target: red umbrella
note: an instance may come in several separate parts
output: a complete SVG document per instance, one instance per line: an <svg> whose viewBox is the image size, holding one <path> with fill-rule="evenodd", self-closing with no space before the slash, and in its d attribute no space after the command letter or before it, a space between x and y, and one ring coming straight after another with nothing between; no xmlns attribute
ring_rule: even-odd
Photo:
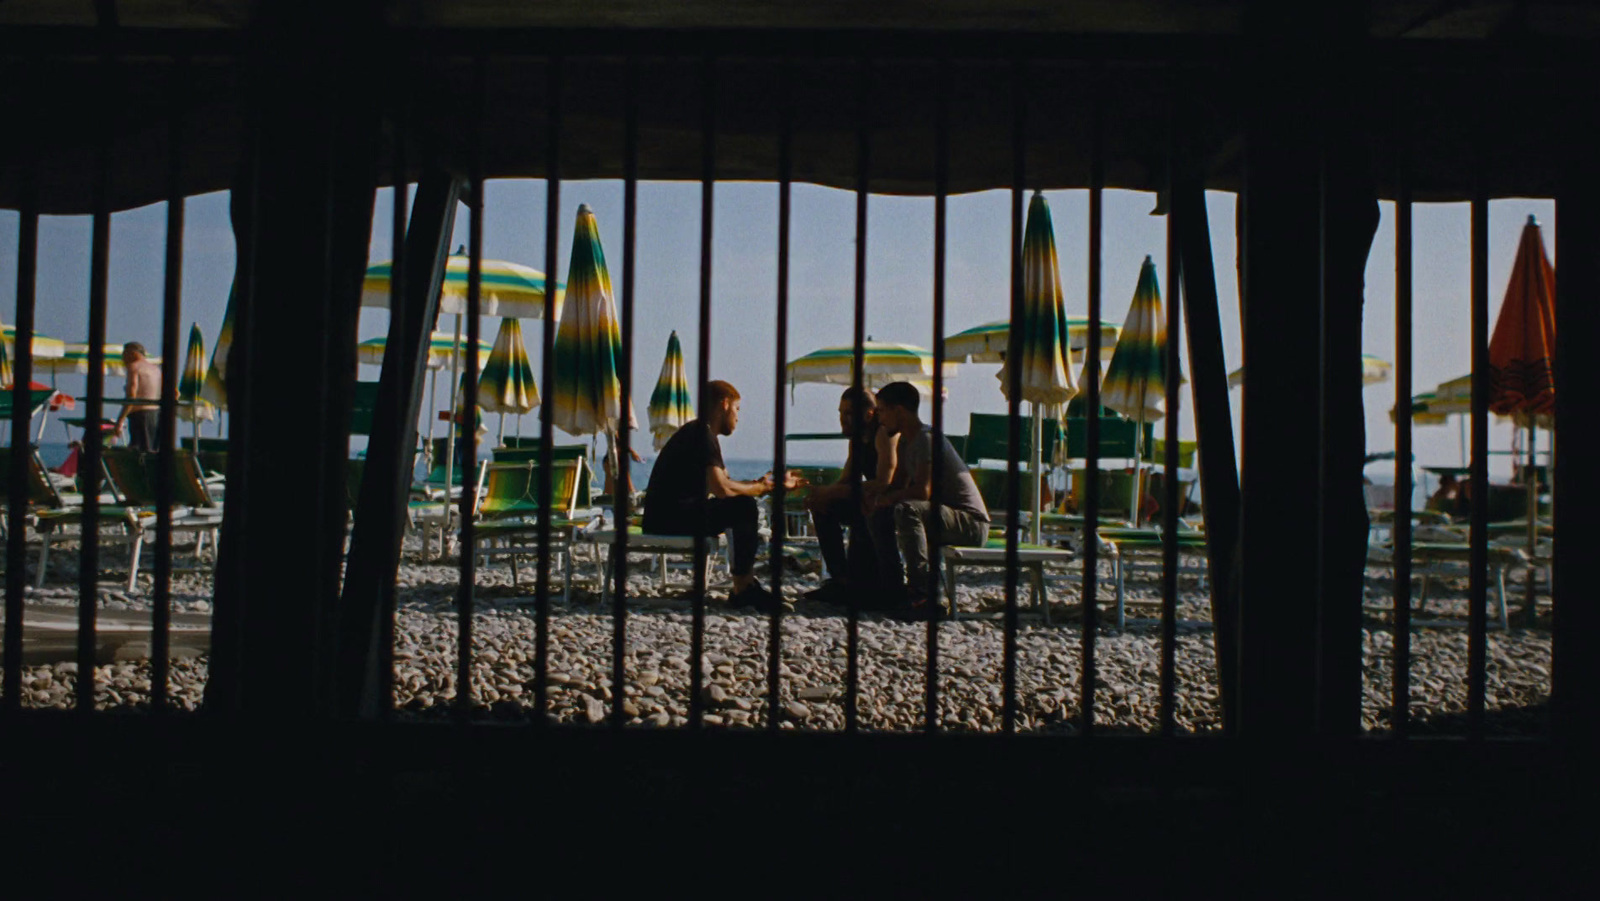
<svg viewBox="0 0 1600 901"><path fill-rule="evenodd" d="M1513 415L1529 429L1529 466L1523 479L1528 495L1528 550L1531 556L1537 548L1537 474L1534 440L1538 423L1553 427L1554 395L1553 365L1555 338L1555 275L1536 219L1530 215L1521 237L1508 288L1489 345L1490 378L1489 409L1495 413ZM1534 577L1530 569L1523 615L1531 625L1535 615Z"/></svg>

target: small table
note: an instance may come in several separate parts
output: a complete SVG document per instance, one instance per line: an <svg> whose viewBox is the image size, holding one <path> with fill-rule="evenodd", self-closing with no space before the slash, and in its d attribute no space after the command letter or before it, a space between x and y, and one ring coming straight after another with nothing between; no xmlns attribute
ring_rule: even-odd
<svg viewBox="0 0 1600 901"><path fill-rule="evenodd" d="M952 621L959 618L956 588L956 570L960 567L996 568L1004 569L1009 566L1004 539L991 539L982 547L962 547L946 546L941 549L945 567L946 591L949 598ZM1067 563L1075 557L1074 552L1068 549L1018 543L1016 555L1017 566L1028 571L1035 605L1039 608L1046 624L1050 624L1050 615L1042 565L1047 562ZM1121 600L1119 595L1118 604L1119 621L1121 617Z"/></svg>

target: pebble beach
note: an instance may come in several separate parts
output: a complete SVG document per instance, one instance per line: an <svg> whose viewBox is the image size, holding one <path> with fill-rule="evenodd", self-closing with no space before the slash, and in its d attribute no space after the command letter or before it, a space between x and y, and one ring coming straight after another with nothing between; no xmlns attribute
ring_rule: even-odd
<svg viewBox="0 0 1600 901"><path fill-rule="evenodd" d="M642 728L682 726L689 716L691 616L687 573L673 572L664 587L645 556L631 561L624 687L618 699L610 675L614 624L609 601L601 605L592 560L579 559L571 596L551 601L547 713L560 723L602 723L619 703L628 724ZM413 541L400 568L394 656L395 703L403 719L448 716L460 687L456 681L458 571L453 560L425 560ZM999 571L967 571L958 587L962 619L938 624L939 728L997 732L1002 721L1004 583ZM784 595L793 604L781 624L779 729L844 729L848 620L840 609L798 598L820 582L817 567L803 559L785 577ZM1048 575L1053 624L1047 625L1033 608L1024 584L1016 646L1018 730L1070 734L1078 729L1082 669L1080 567L1072 566ZM1128 627L1114 630L1108 567L1103 569L1095 697L1097 727L1120 732L1152 732L1160 729L1160 585L1153 571L1127 581ZM536 618L528 565L514 588L509 565L480 566L474 623L474 662L470 689L480 716L499 719L525 718L533 712ZM706 726L726 728L766 728L772 709L767 700L769 617L722 606L726 591L714 579L707 604L703 682ZM912 731L925 728L927 626L864 612L859 619L859 726L869 730ZM1419 733L1461 731L1467 698L1467 629L1464 578L1435 582L1427 617L1452 624L1412 630L1411 729ZM1550 638L1548 628L1516 629L1488 634L1488 707L1492 731L1513 734L1539 733L1549 692ZM1216 733L1222 728L1208 597L1200 580L1187 576L1179 580L1175 726L1186 733ZM1364 654L1363 722L1368 730L1389 730L1393 643L1386 572L1368 570ZM149 660L127 659L96 667L97 708L147 707L150 681ZM75 701L76 663L58 662L24 667L24 704L36 707L70 707ZM172 659L170 697L179 710L200 709L208 662L202 653ZM29 606L76 606L70 553L51 560L62 577L29 594ZM202 574L181 574L173 582L174 612L204 613L210 610L209 580ZM149 592L102 588L100 609L135 614L149 609Z"/></svg>

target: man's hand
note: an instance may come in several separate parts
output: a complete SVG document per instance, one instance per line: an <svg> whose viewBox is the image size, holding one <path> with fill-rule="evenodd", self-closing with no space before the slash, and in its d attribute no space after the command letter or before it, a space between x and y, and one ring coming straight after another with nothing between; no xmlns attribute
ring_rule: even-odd
<svg viewBox="0 0 1600 901"><path fill-rule="evenodd" d="M759 494L764 496L771 493L774 488L775 484L772 473L768 472L755 482L758 486Z"/></svg>
<svg viewBox="0 0 1600 901"><path fill-rule="evenodd" d="M804 487L808 487L810 483L802 475L798 470L790 469L785 472L784 483L785 491L792 491Z"/></svg>

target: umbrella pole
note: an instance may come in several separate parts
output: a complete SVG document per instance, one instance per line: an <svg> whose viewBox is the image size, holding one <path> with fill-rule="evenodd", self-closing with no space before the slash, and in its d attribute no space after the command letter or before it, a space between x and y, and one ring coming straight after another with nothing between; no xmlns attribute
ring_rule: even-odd
<svg viewBox="0 0 1600 901"><path fill-rule="evenodd" d="M1031 475L1032 513L1030 528L1030 543L1038 544L1040 539L1041 496L1040 485L1040 472L1042 453L1042 411L1039 403L1035 402L1030 404L1032 408L1032 432Z"/></svg>
<svg viewBox="0 0 1600 901"><path fill-rule="evenodd" d="M1460 467L1467 467L1466 439L1466 416L1458 413L1458 429L1460 456Z"/></svg>
<svg viewBox="0 0 1600 901"><path fill-rule="evenodd" d="M1138 527L1140 519L1140 502L1142 498L1141 484L1142 460L1142 442L1144 419L1142 406L1136 423L1134 466L1131 494L1130 522L1134 527Z"/></svg>
<svg viewBox="0 0 1600 901"><path fill-rule="evenodd" d="M504 442L504 438L506 415L503 411L500 414L498 431L497 434L497 444L503 446Z"/></svg>
<svg viewBox="0 0 1600 901"><path fill-rule="evenodd" d="M1537 546L1537 508L1538 486L1536 447L1536 428L1532 414L1528 414L1529 418L1528 433L1528 466L1524 475L1524 480L1527 497L1527 522L1526 533L1529 564L1526 573L1524 612L1524 624L1530 627L1534 625L1536 618L1536 572L1538 568L1533 562Z"/></svg>

